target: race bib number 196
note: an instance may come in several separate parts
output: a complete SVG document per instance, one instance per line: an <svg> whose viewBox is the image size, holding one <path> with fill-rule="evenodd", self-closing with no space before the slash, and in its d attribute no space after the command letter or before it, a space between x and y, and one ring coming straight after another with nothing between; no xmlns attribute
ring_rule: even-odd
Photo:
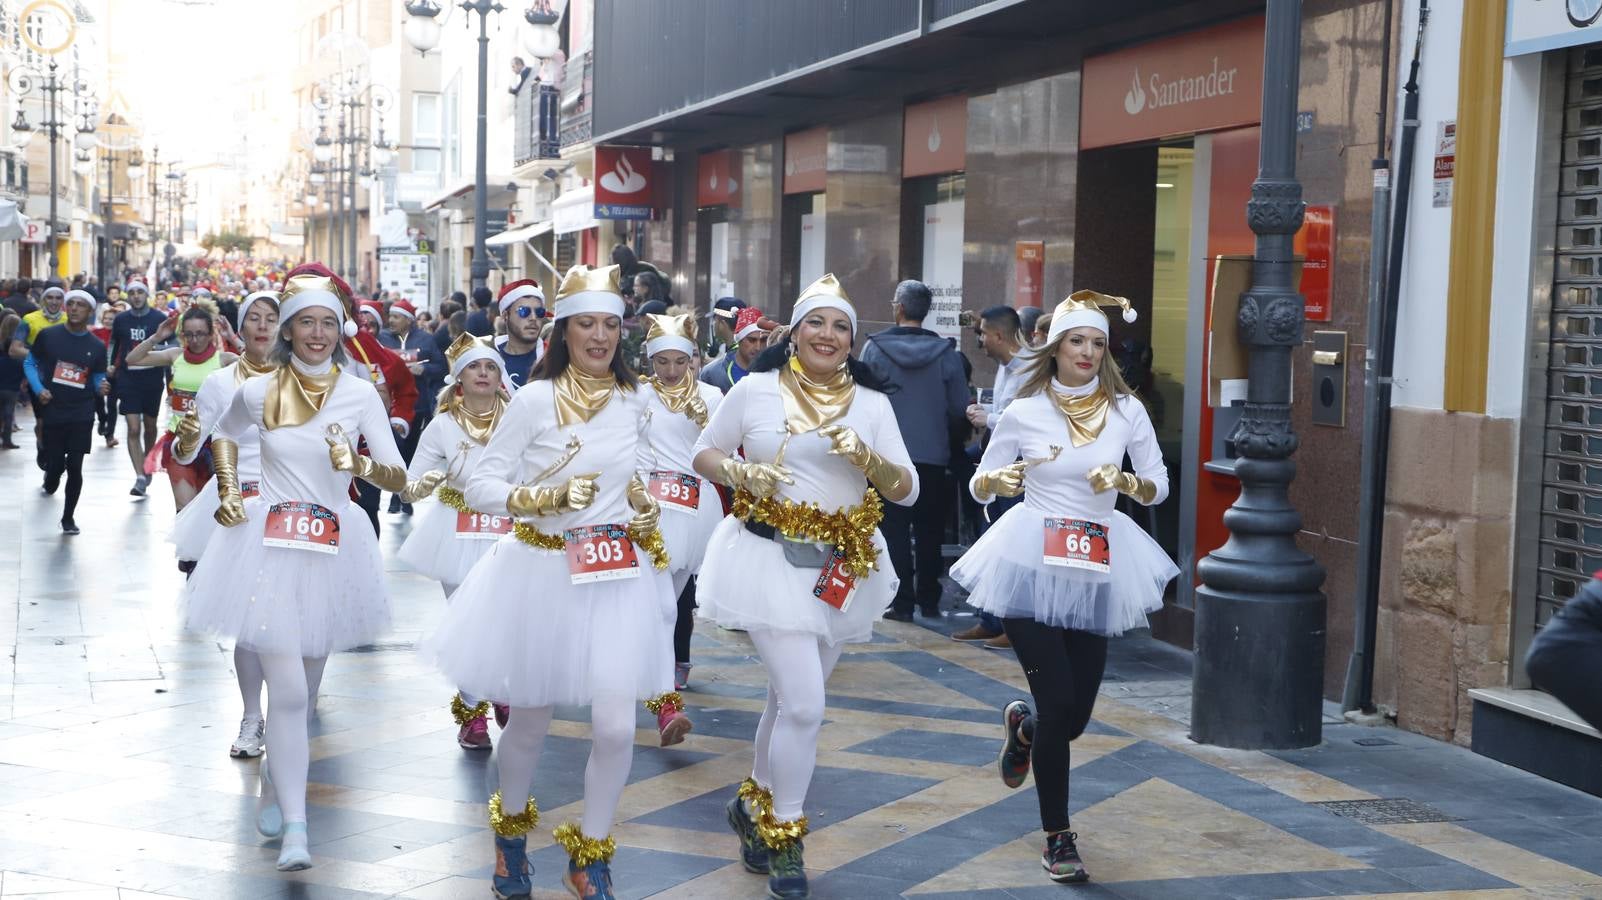
<svg viewBox="0 0 1602 900"><path fill-rule="evenodd" d="M265 527L263 544L267 546L334 554L338 554L339 538L339 516L325 507L311 502L291 501L272 505L269 509Z"/></svg>
<svg viewBox="0 0 1602 900"><path fill-rule="evenodd" d="M636 552L623 524L610 524L580 527L563 532L571 583L575 585L640 577L640 571Z"/></svg>
<svg viewBox="0 0 1602 900"><path fill-rule="evenodd" d="M1078 568L1103 573L1110 572L1110 546L1106 524L1069 518L1045 517L1044 522L1044 565Z"/></svg>
<svg viewBox="0 0 1602 900"><path fill-rule="evenodd" d="M456 539L494 540L512 531L513 521L510 516L491 515L474 511L463 512L459 511L456 516Z"/></svg>

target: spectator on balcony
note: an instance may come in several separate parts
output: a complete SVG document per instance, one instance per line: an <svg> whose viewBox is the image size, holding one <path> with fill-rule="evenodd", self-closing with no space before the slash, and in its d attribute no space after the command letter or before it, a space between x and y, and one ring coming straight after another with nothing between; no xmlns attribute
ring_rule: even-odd
<svg viewBox="0 0 1602 900"><path fill-rule="evenodd" d="M534 74L534 70L527 66L521 57L513 57L511 64L513 75L513 82L507 91L514 97L518 95L529 78Z"/></svg>

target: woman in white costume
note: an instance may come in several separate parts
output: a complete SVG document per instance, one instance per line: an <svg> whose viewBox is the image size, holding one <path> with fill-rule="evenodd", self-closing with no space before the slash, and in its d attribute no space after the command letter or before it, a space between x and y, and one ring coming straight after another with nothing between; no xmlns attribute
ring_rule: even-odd
<svg viewBox="0 0 1602 900"><path fill-rule="evenodd" d="M713 531L697 588L702 614L724 627L747 630L770 677L767 704L757 730L753 773L727 808L730 823L742 840L742 860L750 871L768 873L768 894L780 900L808 896L801 841L808 828L803 805L816 761L816 741L824 709L824 685L846 643L871 640L872 627L894 595L897 581L876 526L882 517L881 498L903 505L915 503L919 486L891 406L877 378L849 354L858 324L855 311L833 275L824 275L798 298L787 335L759 356L751 372L727 394L696 445L695 471L735 489L732 514Z"/></svg>
<svg viewBox="0 0 1602 900"><path fill-rule="evenodd" d="M441 627L421 649L463 691L508 702L512 712L497 749L499 789L490 799L489 816L495 835L496 865L492 886L497 898L528 897L531 887L525 835L539 820L530 790L541 748L557 704L590 706L592 747L585 773L583 822L562 824L552 835L571 857L563 881L577 897L612 899L610 860L615 847L610 831L632 761L636 702L658 695L670 685L671 660L663 626L673 607L667 555L658 526L661 513L643 481L650 457L644 437L645 398L618 353L624 308L616 265L602 269L574 268L563 280L554 309L555 325L550 346L525 385L519 388L468 480L465 500L472 510L516 517L513 533L500 539L454 593Z"/></svg>
<svg viewBox="0 0 1602 900"><path fill-rule="evenodd" d="M259 654L270 701L265 733L271 752L263 757L257 827L267 837L282 837L279 870L303 869L311 865L306 827L308 664L318 665L332 653L370 642L389 626L389 607L376 535L349 493L353 476L395 492L406 490L405 471L383 405L371 383L347 373L343 342L351 305L328 277L291 273L283 293L274 374L249 380L238 389L216 429L212 446L220 503L214 518L225 527L213 534L185 590L188 628L226 637ZM244 500L238 470L238 441L253 431L259 438L261 475L258 496ZM371 456L358 456L351 442L365 438Z"/></svg>
<svg viewBox="0 0 1602 900"><path fill-rule="evenodd" d="M417 572L439 581L448 599L479 560L486 556L498 538L511 530L511 517L482 513L466 505L464 494L468 480L507 407L511 387L504 380L500 354L489 341L464 333L446 349L450 375L438 397L435 415L421 436L408 470L408 478L419 483L433 473L443 473L445 478L435 492L440 502L424 505L399 553L400 560ZM459 727L457 744L467 750L489 750L493 747L486 726L492 703L461 690L452 699L451 712ZM496 704L493 709L502 728L506 725L506 707Z"/></svg>
<svg viewBox="0 0 1602 900"><path fill-rule="evenodd" d="M178 418L171 454L180 465L192 465L208 445L207 439L231 403L235 391L251 377L271 373L277 367L271 359L278 332L278 292L260 291L248 295L237 307L237 333L245 345L237 360L206 377L194 399L194 414ZM236 644L233 660L244 706L238 734L228 750L233 758L254 758L261 754L264 743L264 719L261 706L262 670L256 652ZM169 539L175 546L181 570L191 571L218 526L214 516L220 503L214 476L176 516ZM236 464L242 498L257 496L260 478L260 444L255 431L250 429L236 439L238 458Z"/></svg>
<svg viewBox="0 0 1602 900"><path fill-rule="evenodd" d="M952 568L952 578L970 591L968 603L1001 618L1034 696L1034 712L1020 699L1004 709L1005 740L998 766L1008 787L1021 785L1033 762L1043 830L1047 833L1042 865L1054 882L1087 881L1068 818L1069 743L1087 727L1105 667L1108 638L1146 624L1146 615L1161 608L1164 589L1179 570L1150 536L1114 507L1120 493L1148 506L1160 503L1168 494L1168 476L1146 408L1125 383L1107 348L1110 325L1100 306L1122 306L1126 322L1135 320L1127 300L1082 290L1055 307L1046 343L1025 361L1019 393L1001 417L969 488L980 504L1022 493L1024 500L1001 516ZM1126 455L1133 462L1133 473L1121 469Z"/></svg>
<svg viewBox="0 0 1602 900"><path fill-rule="evenodd" d="M713 485L693 473L693 449L710 415L722 400L722 391L695 378L694 363L697 347L694 318L689 314L651 314L644 347L653 374L645 380L650 389L644 392L650 417L647 430L652 459L648 487L665 512L661 526L669 554L677 608L668 622L674 651L674 691L646 702L657 719L661 746L679 744L693 727L679 694L688 684L690 640L694 625L695 582L710 536L724 516L721 500Z"/></svg>

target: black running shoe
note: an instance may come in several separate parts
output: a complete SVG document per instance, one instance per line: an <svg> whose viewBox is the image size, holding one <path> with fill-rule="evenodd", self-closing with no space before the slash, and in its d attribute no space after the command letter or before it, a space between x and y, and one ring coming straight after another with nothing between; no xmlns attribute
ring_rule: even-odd
<svg viewBox="0 0 1602 900"><path fill-rule="evenodd" d="M61 520L61 527L64 534L71 535L76 535L81 533L79 528L73 519L69 518L65 518Z"/></svg>
<svg viewBox="0 0 1602 900"><path fill-rule="evenodd" d="M1078 853L1076 845L1077 834L1069 830L1048 835L1042 859L1042 865L1052 880L1059 883L1074 883L1088 881L1089 875Z"/></svg>

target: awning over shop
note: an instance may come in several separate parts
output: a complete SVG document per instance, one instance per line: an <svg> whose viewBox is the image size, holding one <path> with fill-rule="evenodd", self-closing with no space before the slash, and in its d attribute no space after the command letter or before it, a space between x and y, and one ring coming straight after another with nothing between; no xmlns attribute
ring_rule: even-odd
<svg viewBox="0 0 1602 900"><path fill-rule="evenodd" d="M592 186L585 186L565 192L554 199L551 204L552 219L554 232L559 235L597 227L599 223L594 214L594 195Z"/></svg>
<svg viewBox="0 0 1602 900"><path fill-rule="evenodd" d="M18 240L22 238L26 230L27 219L21 212L16 202L9 200L0 200L0 240Z"/></svg>
<svg viewBox="0 0 1602 900"><path fill-rule="evenodd" d="M550 232L553 227L553 222L545 221L525 225L490 236L486 239L486 244L492 246L505 246L519 244Z"/></svg>
<svg viewBox="0 0 1602 900"><path fill-rule="evenodd" d="M445 208L471 212L473 205L474 182L470 180L453 187L425 204L424 209L428 211ZM486 179L487 204L491 209L496 208L497 204L515 195L515 186L510 184L511 180L509 176L495 176ZM508 186L514 189L508 192Z"/></svg>

